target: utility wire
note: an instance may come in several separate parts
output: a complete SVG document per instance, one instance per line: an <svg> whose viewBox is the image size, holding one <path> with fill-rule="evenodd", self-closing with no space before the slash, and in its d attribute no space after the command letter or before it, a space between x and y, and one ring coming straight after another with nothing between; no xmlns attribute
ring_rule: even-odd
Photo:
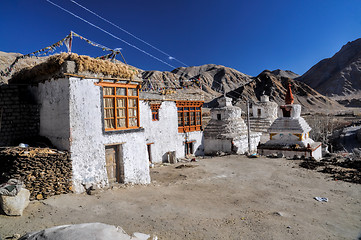
<svg viewBox="0 0 361 240"><path fill-rule="evenodd" d="M145 54L175 69L176 69L176 67L158 58L147 52L128 42L118 37L113 34L94 24L81 17L70 11L56 4L49 0L44 0L51 4L68 13L77 18L94 27L98 29L112 37L119 40ZM222 87L221 83L217 82L214 82L217 84ZM168 54L164 53L162 53L168 56L170 56ZM187 75L189 74L185 73L185 70L184 69L183 72ZM72 0L71 0L69 1L76 2ZM181 63L185 65L187 64ZM240 95L242 94L237 93Z"/></svg>
<svg viewBox="0 0 361 240"><path fill-rule="evenodd" d="M92 11L84 6L73 0L69 0L73 3L77 5L87 11L91 13L101 19L115 27L126 33L136 39L140 41L158 51L165 55L170 59L172 59L188 67L188 65L181 61L173 57L167 53L163 51L149 43L136 36L118 25L108 20L96 13Z"/></svg>
<svg viewBox="0 0 361 240"><path fill-rule="evenodd" d="M176 67L156 57L151 54L124 40L107 31L100 27L90 22L79 16L64 8L56 4L49 0L44 0L55 6L66 12L79 19L100 30L114 38L119 40L132 47L155 59L175 69Z"/></svg>

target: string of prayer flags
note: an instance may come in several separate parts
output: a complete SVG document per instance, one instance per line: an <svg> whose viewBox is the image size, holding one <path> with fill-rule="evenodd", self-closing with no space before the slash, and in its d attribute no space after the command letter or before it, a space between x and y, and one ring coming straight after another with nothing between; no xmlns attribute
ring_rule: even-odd
<svg viewBox="0 0 361 240"><path fill-rule="evenodd" d="M93 46L101 48L104 51L108 51L112 52L104 56L104 58L100 57L100 59L102 59L109 58L114 59L117 54L121 53L119 48L113 50L113 49L107 47L92 41L72 31L66 37L59 41L51 45L44 48L28 54L19 56L4 70L0 70L0 75L8 77L11 73L16 63L21 59L27 58L33 56L43 56L55 51L56 48L62 46L63 44L67 47L68 53L71 53L72 43L72 39L73 37L77 37L85 41L89 44ZM124 57L122 56L124 61L125 61Z"/></svg>
<svg viewBox="0 0 361 240"><path fill-rule="evenodd" d="M93 46L101 48L104 51L109 51L114 52L114 50L110 48L104 46L100 44L94 42L84 37L83 37L76 33L72 31L71 30L71 35L75 37L79 37L80 39L85 41L89 44Z"/></svg>

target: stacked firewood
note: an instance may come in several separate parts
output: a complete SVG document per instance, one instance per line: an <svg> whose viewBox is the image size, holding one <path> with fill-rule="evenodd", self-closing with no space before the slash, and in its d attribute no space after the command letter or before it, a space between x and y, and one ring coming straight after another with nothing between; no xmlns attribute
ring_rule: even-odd
<svg viewBox="0 0 361 240"><path fill-rule="evenodd" d="M24 148L18 147L9 147L0 149L0 179L2 183L9 179L14 178L23 181L26 189L30 190L30 200L38 200L45 199L50 196L72 192L72 164L68 153L48 148L38 148L28 147Z"/></svg>

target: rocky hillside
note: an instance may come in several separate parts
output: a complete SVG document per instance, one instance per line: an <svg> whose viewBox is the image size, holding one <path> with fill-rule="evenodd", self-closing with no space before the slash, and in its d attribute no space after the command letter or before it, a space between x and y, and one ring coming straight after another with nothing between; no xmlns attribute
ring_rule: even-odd
<svg viewBox="0 0 361 240"><path fill-rule="evenodd" d="M3 83L7 83L7 82L11 77L14 73L20 71L20 70L28 67L32 67L38 64L46 61L47 57L29 57L31 58L21 59L14 65L14 69L13 70L9 76L1 76L1 73L0 76L0 84ZM8 53L0 51L0 71L3 71L11 65L17 57L22 55L19 53Z"/></svg>
<svg viewBox="0 0 361 240"><path fill-rule="evenodd" d="M288 78L267 70L265 70L251 81L251 82L237 89L227 93L227 96L232 97L235 103L243 107L247 98L250 98L252 102L258 101L261 95L269 95L271 100L279 104L284 104L286 89L288 82L291 82L293 94L295 98L295 103L301 104L305 112L327 112L335 110L342 110L345 108L335 101L319 93L310 87L305 83Z"/></svg>
<svg viewBox="0 0 361 240"><path fill-rule="evenodd" d="M294 79L299 77L301 76L289 70L284 70L278 69L271 72L271 73L276 76L289 78Z"/></svg>
<svg viewBox="0 0 361 240"><path fill-rule="evenodd" d="M157 89L167 87L180 87L201 88L204 92L206 100L210 100L219 95L237 88L251 81L252 77L242 73L234 69L222 66L221 65L207 64L207 65L177 68L170 72L150 71L145 71L141 74L143 79L150 79L151 87ZM149 84L145 87L149 88Z"/></svg>
<svg viewBox="0 0 361 240"><path fill-rule="evenodd" d="M216 101L211 101L226 93L226 95L232 98L234 102L243 107L245 102L248 97L253 101L258 101L263 94L269 95L270 99L280 104L284 104L284 100L286 92L286 88L288 81L292 81L292 88L294 92L295 102L301 104L306 112L320 111L341 110L345 109L341 105L327 97L324 96L313 89L303 82L292 80L300 76L290 71L278 70L271 71L265 70L255 78L237 71L233 69L218 65L209 64L201 66L175 69L171 72L147 71L142 73L143 79L149 79L154 88L163 88L169 86L181 87L188 86L191 88L200 88L201 85L206 98L205 100L210 102L205 106L214 107L217 105ZM199 79L199 83L195 85L193 81Z"/></svg>
<svg viewBox="0 0 361 240"><path fill-rule="evenodd" d="M346 96L352 94L359 94L359 98L361 98L361 38L348 43L342 47L340 51L336 53L333 57L325 59L315 65L298 79L297 80L304 82L322 94L329 96Z"/></svg>
<svg viewBox="0 0 361 240"><path fill-rule="evenodd" d="M296 102L300 103L307 110L312 111L343 108L338 103L322 95L308 86L304 83L292 79L300 76L290 71L285 71L278 69L271 72L267 70L255 77L244 74L234 69L219 65L211 64L207 65L177 68L170 72L150 71L140 71L140 76L144 81L142 86L143 90L159 92L163 90L170 89L186 91L199 90L201 89L204 94L206 102L210 102L207 106L214 106L212 100L226 93L242 106L248 96L255 102L263 94L269 95L271 99L279 104L283 104L286 91L287 82L292 80ZM21 59L15 66L14 73L25 67L30 67L45 61L48 57L31 57L33 58ZM18 54L0 52L0 69L4 69L12 63ZM3 78L3 82L7 82L8 78Z"/></svg>

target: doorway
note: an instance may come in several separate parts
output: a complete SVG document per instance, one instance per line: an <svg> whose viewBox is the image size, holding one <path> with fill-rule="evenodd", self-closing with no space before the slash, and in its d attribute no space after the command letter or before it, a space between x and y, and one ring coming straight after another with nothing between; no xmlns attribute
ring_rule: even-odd
<svg viewBox="0 0 361 240"><path fill-rule="evenodd" d="M190 155L194 153L194 144L192 144L196 141L189 141L185 142L185 152L186 156L189 155Z"/></svg>
<svg viewBox="0 0 361 240"><path fill-rule="evenodd" d="M107 174L109 184L116 183L123 183L124 181L124 170L123 155L123 151L121 143L120 145L109 145L105 146L105 158Z"/></svg>
<svg viewBox="0 0 361 240"><path fill-rule="evenodd" d="M147 150L149 163L152 163L152 152L151 149L152 151L151 145L155 143L148 143L147 146Z"/></svg>

